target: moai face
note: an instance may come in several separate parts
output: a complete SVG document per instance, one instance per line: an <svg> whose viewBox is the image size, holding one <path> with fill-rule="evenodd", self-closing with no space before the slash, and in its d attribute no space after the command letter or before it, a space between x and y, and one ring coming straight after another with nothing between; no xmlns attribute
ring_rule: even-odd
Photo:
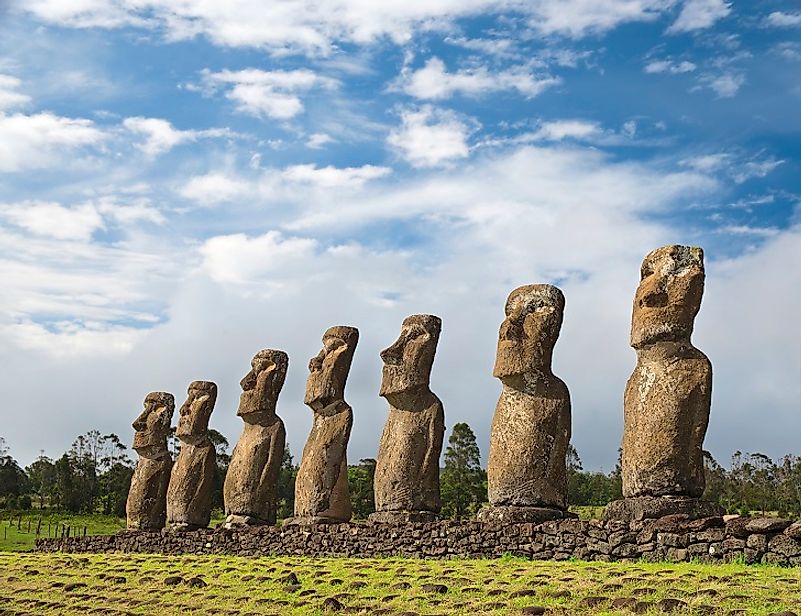
<svg viewBox="0 0 801 616"><path fill-rule="evenodd" d="M243 392L240 396L240 402L237 414L247 422L254 421L265 414L274 414L276 403L286 377L288 366L288 357L286 353L278 350L267 349L261 351L254 356L251 362L252 368L240 383Z"/></svg>
<svg viewBox="0 0 801 616"><path fill-rule="evenodd" d="M344 389L359 334L357 328L344 326L335 326L328 329L323 336L323 348L309 363L310 374L307 381L304 403L314 410L318 410L328 406L338 400L344 400Z"/></svg>
<svg viewBox="0 0 801 616"><path fill-rule="evenodd" d="M631 345L635 349L661 341L689 342L693 330L694 320L700 308L704 285L703 252L701 248L672 245L654 250L645 257L641 267L641 280L635 296L632 316Z"/></svg>
<svg viewBox="0 0 801 616"><path fill-rule="evenodd" d="M495 366L492 375L501 379L522 375L531 371L550 367L553 349L559 334L563 318L564 304L564 296L558 288L546 284L525 285L516 289L509 295L505 308L506 319L501 323Z"/></svg>
<svg viewBox="0 0 801 616"><path fill-rule="evenodd" d="M188 388L188 397L180 409L180 417L176 435L181 441L191 444L198 444L207 437L208 423L216 401L217 387L213 382L203 381L193 381Z"/></svg>
<svg viewBox="0 0 801 616"><path fill-rule="evenodd" d="M384 363L381 386L379 395L385 396L428 387L436 349L441 329L441 319L433 315L413 315L404 319L399 337L391 346L383 350L380 355Z"/></svg>
<svg viewBox="0 0 801 616"><path fill-rule="evenodd" d="M166 451L166 441L170 432L171 422L174 411L174 396L166 392L150 392L144 400L144 410L134 421L132 425L135 431L133 442L133 447L140 455L144 455L162 450Z"/></svg>

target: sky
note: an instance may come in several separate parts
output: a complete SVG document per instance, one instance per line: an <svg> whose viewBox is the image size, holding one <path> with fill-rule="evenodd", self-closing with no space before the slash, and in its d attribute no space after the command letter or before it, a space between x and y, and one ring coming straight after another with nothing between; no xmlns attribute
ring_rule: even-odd
<svg viewBox="0 0 801 616"><path fill-rule="evenodd" d="M297 462L311 424L311 411L302 404L308 360L318 352L325 328L337 324L357 326L361 334L345 394L355 416L348 460L375 456L388 405L377 395L381 374L379 351L394 342L405 315L432 312L444 321L430 385L444 403L448 433L456 422L470 423L486 460L490 424L501 385L491 374L505 299L519 285L546 282L560 286L566 297L564 325L554 356L554 371L567 383L572 397L573 441L587 469L612 470L622 431L622 393L637 358L628 344L631 304L645 253L672 242L704 247L708 279L693 341L714 364L713 404L705 446L724 465L735 450L801 454L801 3L796 0L280 0L181 0L0 0L0 435L23 466L41 453L59 457L79 434L94 429L132 439L132 423L148 391L172 391L179 406L192 379L215 380L220 390L211 424L234 444L242 427L236 413L241 379L260 348L283 349L290 357L289 375L277 406Z"/></svg>

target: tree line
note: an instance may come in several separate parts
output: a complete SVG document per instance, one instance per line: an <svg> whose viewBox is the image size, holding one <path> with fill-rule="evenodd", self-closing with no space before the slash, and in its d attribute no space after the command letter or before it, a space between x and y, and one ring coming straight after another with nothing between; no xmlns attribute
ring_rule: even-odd
<svg viewBox="0 0 801 616"><path fill-rule="evenodd" d="M100 513L123 517L134 464L124 443L114 434L103 435L95 429L76 438L69 450L54 460L42 454L24 470L11 455L4 439L0 436L0 509L22 510L51 508L69 513ZM732 457L729 468L724 468L708 452L704 452L706 483L705 498L720 503L729 513L774 512L784 516L801 517L801 457L789 454L776 461L761 453L743 453L737 450ZM471 518L487 500L487 475L480 463L480 453L474 433L467 423L456 423L449 437L440 474L443 516L456 519ZM602 506L622 496L620 457L614 469L608 473L584 470L578 452L570 445L567 459L569 504L576 506ZM368 458L348 467L348 479L354 518L363 519L374 511L373 482L377 460ZM285 450L278 484L278 518L292 517L294 508L294 485L298 467L288 446ZM210 437L218 454L212 507L223 510L223 484L230 458L228 441L220 432L210 429ZM174 458L180 450L180 442L173 434L169 440L169 449Z"/></svg>

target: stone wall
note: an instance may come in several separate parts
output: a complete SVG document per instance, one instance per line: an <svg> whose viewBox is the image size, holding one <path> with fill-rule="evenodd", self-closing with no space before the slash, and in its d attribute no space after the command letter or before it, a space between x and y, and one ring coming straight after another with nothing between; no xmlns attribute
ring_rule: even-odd
<svg viewBox="0 0 801 616"><path fill-rule="evenodd" d="M473 522L442 521L430 523L384 524L356 523L333 525L246 528L242 530L210 529L181 533L169 532L122 531L115 535L36 540L37 551L90 552L138 552L168 554L215 554L249 556L285 555L374 557L379 556L399 556L429 558L475 557L493 558L508 554L535 559L621 561L629 560L769 563L785 565L801 565L801 524L775 518L736 518L725 521L719 517L689 521L679 516L668 516L660 519L628 523L572 520L553 521L540 524L516 524L502 525Z"/></svg>

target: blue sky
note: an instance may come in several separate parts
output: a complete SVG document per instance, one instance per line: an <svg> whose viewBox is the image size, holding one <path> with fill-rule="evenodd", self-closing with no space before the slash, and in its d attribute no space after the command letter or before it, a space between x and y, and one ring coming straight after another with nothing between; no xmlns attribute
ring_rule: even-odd
<svg viewBox="0 0 801 616"><path fill-rule="evenodd" d="M568 303L554 370L569 384L573 400L573 441L588 468L612 468L622 424L622 391L635 359L626 341L640 260L651 249L670 242L700 245L706 250L707 289L694 340L715 366L714 401L707 446L724 464L734 450L795 454L801 433L801 267L801 145L801 3L796 1L650 0L465 0L227 2L147 0L13 0L0 3L0 342L1 436L25 464L42 449L56 456L85 430L115 431L125 438L148 390L170 390L180 400L190 379L214 379L221 389L212 423L234 443L241 427L235 413L241 377L259 348L282 348L290 354L290 374L279 404L294 453L300 454L311 416L301 402L308 358L316 354L324 328L334 324L358 325L362 333L347 391L355 413L350 459L374 456L387 407L377 395L381 364L377 352L393 341L406 314L434 312L445 322L431 385L444 401L448 426L466 420L475 429L484 455L499 383L490 376L505 296L518 285L547 281L563 287Z"/></svg>

